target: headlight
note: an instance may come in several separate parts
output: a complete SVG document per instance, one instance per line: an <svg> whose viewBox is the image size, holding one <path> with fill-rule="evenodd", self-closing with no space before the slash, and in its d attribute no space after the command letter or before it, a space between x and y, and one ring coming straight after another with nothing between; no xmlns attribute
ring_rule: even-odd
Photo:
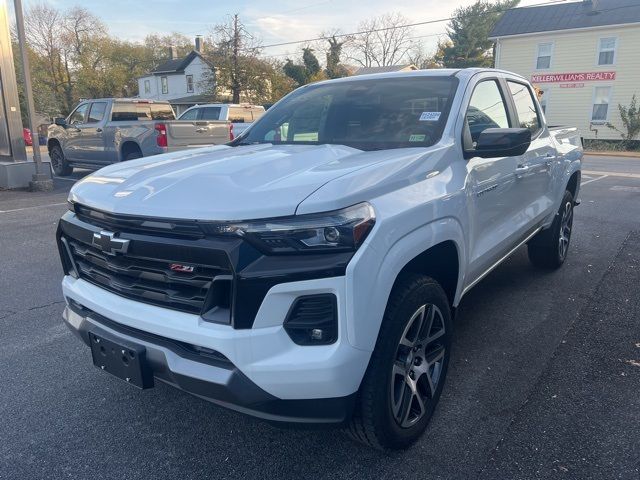
<svg viewBox="0 0 640 480"><path fill-rule="evenodd" d="M211 223L201 224L208 234L221 235L241 236L261 250L276 254L303 252L334 251L355 251L363 242L375 223L375 214L371 205L367 203L362 203L344 209L318 214L312 214L234 223Z"/></svg>
<svg viewBox="0 0 640 480"><path fill-rule="evenodd" d="M67 206L69 211L75 212L75 205L73 201L68 199L67 202Z"/></svg>

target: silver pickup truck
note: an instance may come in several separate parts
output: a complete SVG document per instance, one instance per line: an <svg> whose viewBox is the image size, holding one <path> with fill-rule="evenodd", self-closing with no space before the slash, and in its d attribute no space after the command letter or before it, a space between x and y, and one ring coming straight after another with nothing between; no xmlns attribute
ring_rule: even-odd
<svg viewBox="0 0 640 480"><path fill-rule="evenodd" d="M167 102L138 99L116 99L109 98L82 101L68 117L56 119L54 124L49 126L47 145L54 173L59 176L71 175L74 166L93 169L117 162L185 149L226 143L233 139L229 122L200 120L195 121L177 120L171 105Z"/></svg>

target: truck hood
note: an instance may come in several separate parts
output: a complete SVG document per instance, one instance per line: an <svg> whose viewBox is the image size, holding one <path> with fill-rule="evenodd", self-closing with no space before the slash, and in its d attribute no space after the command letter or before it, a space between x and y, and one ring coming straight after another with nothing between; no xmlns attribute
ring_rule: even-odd
<svg viewBox="0 0 640 480"><path fill-rule="evenodd" d="M294 215L300 203L328 182L381 162L416 156L417 150L424 154L424 149L404 149L370 152L364 152L350 147L330 145L280 145L263 144L241 147L216 146L149 157L108 166L86 177L74 185L69 196L69 200L108 212L154 217L208 220L240 220Z"/></svg>

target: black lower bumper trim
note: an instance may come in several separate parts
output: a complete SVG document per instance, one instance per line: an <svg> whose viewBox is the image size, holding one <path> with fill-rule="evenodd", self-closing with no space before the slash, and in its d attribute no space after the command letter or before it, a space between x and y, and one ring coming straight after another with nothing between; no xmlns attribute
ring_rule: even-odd
<svg viewBox="0 0 640 480"><path fill-rule="evenodd" d="M355 405L356 393L345 397L317 399L280 399L268 393L255 384L224 356L209 352L201 353L188 344L134 329L108 319L71 301L67 310L80 317L80 321L71 322L66 318L67 326L89 346L91 333L101 335L122 335L124 340L137 341L146 346L148 366L156 379L213 403L266 420L278 422L316 424L331 424L342 423L350 418ZM171 370L164 352L165 348L176 355L191 361L209 365L213 373L210 379L206 380Z"/></svg>

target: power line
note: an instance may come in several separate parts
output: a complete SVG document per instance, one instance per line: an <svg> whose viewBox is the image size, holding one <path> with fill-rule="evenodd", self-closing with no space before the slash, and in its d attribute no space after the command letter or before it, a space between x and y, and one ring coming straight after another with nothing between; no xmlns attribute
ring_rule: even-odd
<svg viewBox="0 0 640 480"><path fill-rule="evenodd" d="M321 40L326 40L333 37L340 38L384 31L402 28L406 28L443 22L455 19L455 17L449 17L445 18L437 19L413 23L380 28L349 33L332 35L331 37L325 36L308 39L269 44L261 46L260 49L268 48L291 45L302 43L306 43ZM525 8L565 2L569 0L551 0L520 8ZM498 9L478 14L473 16L480 17L492 13L501 13L510 9Z"/></svg>

